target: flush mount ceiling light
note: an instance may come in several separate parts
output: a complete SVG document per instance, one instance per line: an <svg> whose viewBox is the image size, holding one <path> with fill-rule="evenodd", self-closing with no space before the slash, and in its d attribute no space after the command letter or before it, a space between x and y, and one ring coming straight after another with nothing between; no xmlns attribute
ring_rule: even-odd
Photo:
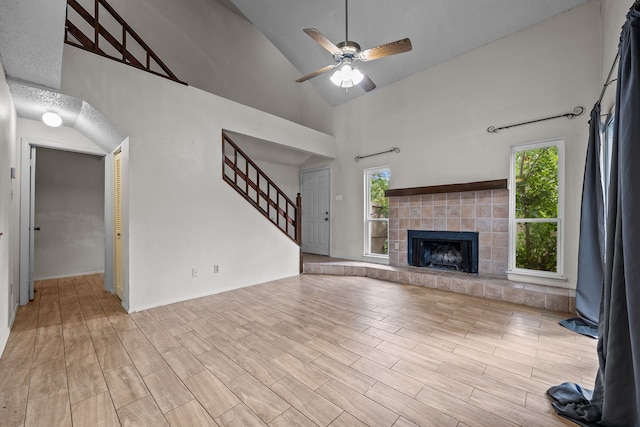
<svg viewBox="0 0 640 427"><path fill-rule="evenodd" d="M48 126L53 127L57 127L61 126L62 122L62 118L57 113L51 112L45 112L42 116L42 121Z"/></svg>
<svg viewBox="0 0 640 427"><path fill-rule="evenodd" d="M326 50L332 54L335 63L322 68L297 79L296 82L304 82L326 72L337 69L329 79L336 85L347 89L359 84L367 93L377 87L371 79L356 68L352 64L358 61L364 62L371 61L389 56L411 51L412 49L411 41L407 38L368 49L363 51L358 43L348 40L348 0L345 0L345 41L336 45L315 28L309 28L302 30Z"/></svg>

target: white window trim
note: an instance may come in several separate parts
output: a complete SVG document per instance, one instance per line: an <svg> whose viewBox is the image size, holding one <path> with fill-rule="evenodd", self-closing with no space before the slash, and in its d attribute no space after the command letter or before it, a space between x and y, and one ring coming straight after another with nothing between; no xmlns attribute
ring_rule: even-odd
<svg viewBox="0 0 640 427"><path fill-rule="evenodd" d="M566 280L564 273L564 227L565 185L565 143L563 139L555 139L553 140L543 141L512 146L510 160L509 195L509 269L507 273L510 275L526 276L562 280ZM531 219L526 222L557 222L558 226L558 251L556 272L548 272L536 270L524 269L515 267L516 247L516 239L515 224L518 220L515 217L515 156L516 152L548 147L557 146L558 150L558 214L557 219Z"/></svg>
<svg viewBox="0 0 640 427"><path fill-rule="evenodd" d="M385 221L389 222L389 219L373 219L369 218L369 210L370 190L368 180L369 175L385 170L388 170L390 175L390 166L381 166L377 167L369 168L364 169L364 204L364 256L367 257L382 259L389 259L389 255L370 253L369 221ZM389 232L389 227L387 227L387 232Z"/></svg>

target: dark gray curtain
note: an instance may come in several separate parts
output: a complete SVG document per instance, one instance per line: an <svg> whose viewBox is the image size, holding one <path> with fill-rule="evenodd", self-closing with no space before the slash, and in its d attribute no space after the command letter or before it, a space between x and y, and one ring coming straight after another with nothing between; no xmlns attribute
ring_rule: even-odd
<svg viewBox="0 0 640 427"><path fill-rule="evenodd" d="M611 171L611 180L609 189L605 269L603 293L599 323L600 335L598 345L599 369L592 397L575 385L565 384L549 389L548 393L556 399L554 406L561 415L577 420L583 425L622 426L640 426L640 14L637 1L630 11L623 29L619 49L619 58Z"/></svg>
<svg viewBox="0 0 640 427"><path fill-rule="evenodd" d="M640 235L640 11L632 8L623 29L620 42L614 130L608 210L605 279L598 351L600 362L600 373L603 389L601 424L615 426L640 426Z"/></svg>
<svg viewBox="0 0 640 427"><path fill-rule="evenodd" d="M600 150L601 146L600 135L600 106L598 102L591 113L590 132L584 180L582 200L580 230L578 262L578 277L576 293L576 310L579 315L596 326L599 321L600 304L604 279L603 271L604 251L604 207L600 165Z"/></svg>

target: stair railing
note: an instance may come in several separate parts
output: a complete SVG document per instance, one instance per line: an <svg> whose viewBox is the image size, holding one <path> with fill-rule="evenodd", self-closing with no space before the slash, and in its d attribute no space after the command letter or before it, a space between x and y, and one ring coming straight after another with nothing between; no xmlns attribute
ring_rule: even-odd
<svg viewBox="0 0 640 427"><path fill-rule="evenodd" d="M294 203L232 140L227 134L223 132L222 145L222 178L261 213L297 244L301 246L302 242L301 229L302 200L299 192Z"/></svg>
<svg viewBox="0 0 640 427"><path fill-rule="evenodd" d="M169 69L142 39L125 21L106 0L92 0L94 5L94 11L93 15L76 0L67 0L67 16L65 26L65 43L146 71L182 84L186 84L178 79L176 75ZM117 31L122 37L116 37L104 26L117 27ZM145 58L141 60L131 50L143 51L137 53ZM155 66L157 71L151 68Z"/></svg>

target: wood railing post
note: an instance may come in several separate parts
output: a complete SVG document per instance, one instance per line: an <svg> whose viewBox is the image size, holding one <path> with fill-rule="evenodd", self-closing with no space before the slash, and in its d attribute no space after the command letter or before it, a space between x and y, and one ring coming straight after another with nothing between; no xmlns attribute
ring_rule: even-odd
<svg viewBox="0 0 640 427"><path fill-rule="evenodd" d="M297 193L296 202L296 215L295 232L296 242L299 247L299 271L301 275L303 272L303 264L302 241L302 198L300 193Z"/></svg>
<svg viewBox="0 0 640 427"><path fill-rule="evenodd" d="M302 198L300 193L298 193L296 199L296 218L295 231L296 241L298 245L302 246Z"/></svg>
<svg viewBox="0 0 640 427"><path fill-rule="evenodd" d="M99 0L95 0L95 4L94 25L94 43L96 50L99 50L99 31L100 27L99 20Z"/></svg>

